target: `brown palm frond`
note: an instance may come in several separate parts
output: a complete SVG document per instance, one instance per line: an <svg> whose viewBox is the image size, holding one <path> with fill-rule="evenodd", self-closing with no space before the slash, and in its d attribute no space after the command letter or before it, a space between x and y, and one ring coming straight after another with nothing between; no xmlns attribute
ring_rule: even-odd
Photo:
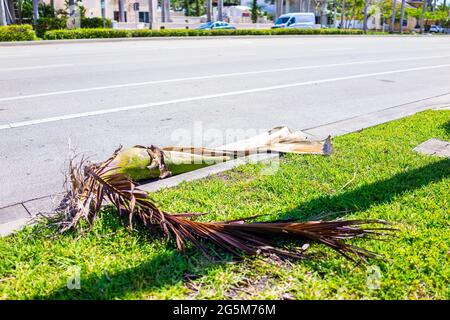
<svg viewBox="0 0 450 320"><path fill-rule="evenodd" d="M213 243L236 256L263 254L274 254L283 258L301 258L302 250L294 249L286 249L279 246L278 239L301 240L312 241L326 245L352 260L379 257L374 253L346 243L345 241L357 238L375 238L387 235L394 229L384 226L388 222L376 220L345 220L298 222L294 220L275 222L246 222L259 216L254 216L242 219L220 222L200 222L189 219L200 214L198 213L172 214L160 210L148 196L146 192L139 189L133 181L124 174L120 173L112 173L110 165L118 151L111 157L99 165L88 165L82 170L80 165L76 166L71 165L70 175L73 189L69 192L65 202L59 209L64 211L66 219L61 223L61 232L76 228L80 220L86 221L91 227L103 203L108 201L114 205L120 215L128 218L130 228L137 222L152 231L157 224L167 237L175 240L177 248L182 251L186 249L186 243L190 242L205 254L209 256L208 251L201 240ZM369 224L375 224L379 227L362 227Z"/></svg>

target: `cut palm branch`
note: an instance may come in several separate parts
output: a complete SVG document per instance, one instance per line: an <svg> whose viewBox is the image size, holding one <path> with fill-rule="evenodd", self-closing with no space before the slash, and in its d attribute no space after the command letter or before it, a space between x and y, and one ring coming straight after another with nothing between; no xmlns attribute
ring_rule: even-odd
<svg viewBox="0 0 450 320"><path fill-rule="evenodd" d="M377 238L388 235L392 229L386 226L386 221L370 220L347 220L298 222L294 220L270 222L247 222L259 216L232 221L216 222L201 222L190 219L197 213L171 214L158 208L145 191L140 190L132 179L142 176L122 166L125 157L119 148L108 160L99 164L87 164L71 162L69 173L70 183L67 193L58 209L62 215L57 222L61 232L79 228L87 223L89 229L94 223L103 203L110 202L115 206L119 215L127 218L131 229L136 222L152 233L157 225L167 237L174 239L179 250L184 251L188 241L209 257L209 253L203 241L211 242L236 256L263 254L274 254L283 258L301 258L303 250L284 248L279 245L278 239L302 240L318 242L333 249L351 260L379 257L374 253L346 243L345 241L356 238ZM144 150L151 158L150 167L164 177L168 174L166 152L155 147L135 146L139 157ZM210 157L223 157L226 155L213 153ZM377 226L363 228L369 224ZM187 149L183 148L180 152L185 153Z"/></svg>
<svg viewBox="0 0 450 320"><path fill-rule="evenodd" d="M155 178L165 178L171 175L175 175L198 169L207 166L227 161L235 158L263 152L274 152L304 154L311 154L330 155L332 151L331 137L321 141L310 140L307 135L300 131L294 132L286 127L277 127L267 132L252 138L216 148L182 147L184 146L156 148L152 146L148 147L144 146L136 146L120 151L111 162L108 166L112 169L108 174L122 173L130 177L133 181L137 181ZM160 165L164 160L164 166Z"/></svg>

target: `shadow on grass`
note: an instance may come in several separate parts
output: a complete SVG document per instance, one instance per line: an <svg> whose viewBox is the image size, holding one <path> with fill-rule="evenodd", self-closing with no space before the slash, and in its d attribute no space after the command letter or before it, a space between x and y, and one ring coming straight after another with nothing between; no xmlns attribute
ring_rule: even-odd
<svg viewBox="0 0 450 320"><path fill-rule="evenodd" d="M450 134L450 121L446 122L444 125L443 123L443 127L447 134Z"/></svg>
<svg viewBox="0 0 450 320"><path fill-rule="evenodd" d="M432 182L436 182L450 176L450 159L444 159L421 167L397 174L388 179L378 181L371 184L364 185L356 189L333 195L325 195L300 204L297 208L289 212L282 214L280 218L301 217L308 218L322 213L333 212L337 213L333 216L329 216L335 218L343 215L351 211L363 211L368 209L373 206L390 202L396 197L406 192L421 188Z"/></svg>
<svg viewBox="0 0 450 320"><path fill-rule="evenodd" d="M159 290L166 287L185 282L187 274L191 277L199 277L206 274L217 263L191 259L201 255L197 252L184 255L174 250L167 254L158 255L148 261L141 264L136 267L122 270L107 275L93 276L86 279L81 279L81 290L70 290L65 287L61 288L49 295L37 297L39 299L114 299L126 297L130 293L137 291ZM296 217L301 216L306 217L325 212L365 210L375 205L389 202L399 195L425 186L430 183L439 181L450 176L450 159L444 159L416 169L397 174L388 179L375 182L337 195L323 196L301 204L296 210L282 214L280 218Z"/></svg>
<svg viewBox="0 0 450 320"><path fill-rule="evenodd" d="M134 267L113 272L103 273L99 269L100 274L90 276L87 278L80 277L80 289L70 289L66 286L61 287L49 295L36 297L36 299L53 300L57 300L61 299L80 300L121 299L134 292L158 290L163 288L172 286L201 276L205 274L209 267L215 265L213 262L207 263L194 262L188 257L174 250L164 254L160 254ZM193 272L192 269L199 270L198 272Z"/></svg>

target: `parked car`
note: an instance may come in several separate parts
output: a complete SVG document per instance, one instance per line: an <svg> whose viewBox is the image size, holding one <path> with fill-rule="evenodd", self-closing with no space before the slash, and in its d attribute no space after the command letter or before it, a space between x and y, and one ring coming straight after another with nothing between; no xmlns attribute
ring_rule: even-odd
<svg viewBox="0 0 450 320"><path fill-rule="evenodd" d="M273 29L278 28L314 28L315 24L315 14L310 12L308 13L290 13L281 15L275 22L274 26L270 27Z"/></svg>
<svg viewBox="0 0 450 320"><path fill-rule="evenodd" d="M431 25L429 31L431 33L444 33L444 29L442 27L435 25Z"/></svg>
<svg viewBox="0 0 450 320"><path fill-rule="evenodd" d="M208 22L201 25L196 29L198 30L217 29L235 29L237 28L233 26L226 22L218 21L214 22Z"/></svg>

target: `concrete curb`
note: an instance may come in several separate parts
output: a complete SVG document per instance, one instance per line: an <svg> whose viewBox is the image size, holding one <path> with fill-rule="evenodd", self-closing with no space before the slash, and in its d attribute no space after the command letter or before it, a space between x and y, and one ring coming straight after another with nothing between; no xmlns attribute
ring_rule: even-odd
<svg viewBox="0 0 450 320"><path fill-rule="evenodd" d="M445 94L434 98L392 107L327 124L311 128L303 129L304 132L315 137L322 139L329 135L336 136L359 131L363 129L387 122L405 117L427 109L442 110L446 109L450 104L450 94ZM10 234L29 223L39 212L44 212L54 207L61 199L61 194L48 196L5 207L0 209L0 236L5 236ZM278 157L277 153L270 154L258 154L229 161L214 165L190 172L165 179L140 185L140 188L149 192L155 192L167 188L175 187L181 183L200 179L223 172L244 164L265 161L269 161Z"/></svg>
<svg viewBox="0 0 450 320"><path fill-rule="evenodd" d="M293 38L330 37L330 38L335 37L339 38L346 37L432 37L450 37L450 35L406 35L347 35L349 34L339 35L335 34L333 35L252 35L230 36L192 36L170 37L147 37L125 38L108 38L86 39L56 40L47 40L25 41L0 42L0 46L18 46L41 45L69 44L86 43L122 42L139 41L150 41L173 40L197 40L220 39L243 39L266 38Z"/></svg>
<svg viewBox="0 0 450 320"><path fill-rule="evenodd" d="M248 156L229 161L206 167L179 175L149 183L140 185L140 189L150 192L155 192L167 188L175 187L181 183L191 181L202 179L222 172L230 170L238 166L250 163L254 163L266 161L269 161L273 159L277 159L280 155L277 153L262 153Z"/></svg>

